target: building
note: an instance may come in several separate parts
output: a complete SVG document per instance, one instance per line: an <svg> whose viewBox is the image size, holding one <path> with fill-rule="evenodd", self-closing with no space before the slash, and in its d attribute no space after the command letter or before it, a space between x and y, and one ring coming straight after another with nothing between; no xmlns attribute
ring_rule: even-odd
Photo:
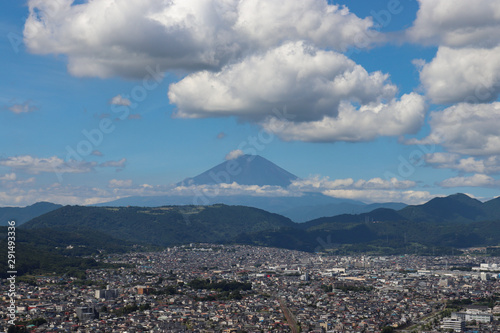
<svg viewBox="0 0 500 333"><path fill-rule="evenodd" d="M441 328L445 330L447 330L451 329L455 332L464 332L465 330L465 321L460 318L456 318L451 317L453 318L444 318L442 321Z"/></svg>
<svg viewBox="0 0 500 333"><path fill-rule="evenodd" d="M99 318L99 314L94 305L90 305L90 306L77 307L76 310L76 314L80 321L83 322L94 319Z"/></svg>
<svg viewBox="0 0 500 333"><path fill-rule="evenodd" d="M473 270L480 271L500 271L500 265L495 263L491 264L485 263L481 263L479 267L473 267Z"/></svg>
<svg viewBox="0 0 500 333"><path fill-rule="evenodd" d="M154 290L151 287L147 286L138 286L136 287L138 295L148 295Z"/></svg>
<svg viewBox="0 0 500 333"><path fill-rule="evenodd" d="M478 322L487 323L492 322L493 318L492 314L478 309L468 309L464 312L456 312L452 313L452 318L459 318L466 322L475 320L474 321Z"/></svg>
<svg viewBox="0 0 500 333"><path fill-rule="evenodd" d="M118 297L118 290L114 289L103 289L99 290L96 290L95 293L95 297L98 299L104 299L108 300L110 299L114 299Z"/></svg>

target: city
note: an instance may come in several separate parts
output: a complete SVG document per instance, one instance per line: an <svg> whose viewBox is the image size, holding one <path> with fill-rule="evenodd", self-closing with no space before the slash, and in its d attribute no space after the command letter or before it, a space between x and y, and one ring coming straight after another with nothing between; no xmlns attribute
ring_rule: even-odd
<svg viewBox="0 0 500 333"><path fill-rule="evenodd" d="M120 268L87 270L85 276L75 277L49 275L20 278L17 283L16 314L18 322L24 322L31 332L390 332L394 331L419 332L456 331L497 332L500 309L499 258L469 255L442 257L405 255L399 256L333 256L272 248L234 245L191 244L169 248L162 252L130 253L100 258L105 262L117 264ZM8 284L3 284L2 329L7 330Z"/></svg>

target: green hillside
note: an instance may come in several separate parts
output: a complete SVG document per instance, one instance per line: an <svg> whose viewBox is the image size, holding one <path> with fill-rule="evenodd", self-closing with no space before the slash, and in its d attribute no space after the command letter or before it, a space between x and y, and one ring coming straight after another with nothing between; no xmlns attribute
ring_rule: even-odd
<svg viewBox="0 0 500 333"><path fill-rule="evenodd" d="M215 205L211 206L168 206L155 208L133 207L95 207L67 206L43 215L32 220L21 227L28 229L53 228L63 231L91 230L128 241L163 246L193 242L226 242L231 241L241 233L251 233L285 227L291 227L295 224L287 218L258 209L241 206Z"/></svg>
<svg viewBox="0 0 500 333"><path fill-rule="evenodd" d="M25 230L17 228L15 232L15 268L19 276L26 274L53 273L67 273L81 276L87 268L103 267L88 255L124 252L132 249L133 244L91 231L68 232L52 229ZM0 277L6 277L7 267L7 248L7 227L0 227L0 247L6 251L0 251Z"/></svg>
<svg viewBox="0 0 500 333"><path fill-rule="evenodd" d="M18 226L36 217L59 208L63 206L47 202L39 202L32 205L25 207L0 207L0 226L6 226L8 221L14 220Z"/></svg>
<svg viewBox="0 0 500 333"><path fill-rule="evenodd" d="M332 251L336 253L368 252L390 254L411 252L420 254L447 253L453 249L477 246L492 246L500 244L500 200L496 199L483 203L461 193L443 198L436 198L422 205L409 206L398 211L381 207L368 213L350 215L346 214L318 219L304 223L294 223L287 218L258 209L242 206L215 205L211 206L167 206L154 208L140 207L96 207L66 206L33 219L23 225L21 229L50 233L50 229L58 231L47 235L47 242L53 246L62 239L51 241L61 232L67 236L72 234L75 245L79 235L94 233L97 244L89 245L89 249L102 246L107 238L157 246L166 246L197 242L216 243L239 243L311 251ZM109 251L120 251L124 249L110 247ZM117 242L113 241L108 246Z"/></svg>

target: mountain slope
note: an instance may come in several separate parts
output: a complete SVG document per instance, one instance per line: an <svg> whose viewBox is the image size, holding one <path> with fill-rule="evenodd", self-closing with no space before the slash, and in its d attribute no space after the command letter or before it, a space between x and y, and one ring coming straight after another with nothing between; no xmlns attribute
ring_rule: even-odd
<svg viewBox="0 0 500 333"><path fill-rule="evenodd" d="M369 211L368 206L362 202L346 199L340 199L327 196L320 193L306 193L299 197L272 197L241 195L225 196L216 196L210 197L197 195L193 192L193 196L161 196L139 197L128 197L105 203L94 205L100 207L113 206L117 207L134 206L156 207L168 205L212 205L221 203L228 205L246 206L261 209L287 217L296 222L304 222L318 217L335 215L346 213ZM321 207L329 207L325 209L321 209Z"/></svg>
<svg viewBox="0 0 500 333"><path fill-rule="evenodd" d="M241 185L260 185L258 186L270 185L286 187L294 180L298 177L283 169L266 159L258 155L243 155L235 159L228 160L194 177L186 179L178 184L187 186L192 185L206 185L224 183L231 183L235 182Z"/></svg>
<svg viewBox="0 0 500 333"><path fill-rule="evenodd" d="M492 217L485 211L483 203L464 194L456 194L441 198L435 198L422 205L406 207L399 211L399 214L409 220L416 222L423 222L421 221L434 222L464 223L488 219Z"/></svg>
<svg viewBox="0 0 500 333"><path fill-rule="evenodd" d="M400 253L415 253L426 254L451 252L451 248L500 245L500 217L490 216L485 220L473 221L488 215L487 211L497 211L499 202L496 200L485 204L460 194L442 198L434 199L423 205L413 206L397 211L385 208L378 208L368 213L358 214L345 214L332 217L321 218L304 223L294 223L282 216L254 208L239 206L216 205L208 206L169 206L153 208L141 207L93 207L67 206L36 218L24 224L20 229L34 229L39 230L50 228L64 232L81 232L92 230L104 237L111 235L117 239L162 246L196 242L221 243L238 243L271 246L310 251L334 248L339 253L347 253L367 251L373 253L393 254Z"/></svg>
<svg viewBox="0 0 500 333"><path fill-rule="evenodd" d="M51 228L64 231L93 230L120 239L135 242L164 246L194 242L226 242L243 232L256 232L284 227L292 227L294 223L282 216L254 208L237 206L214 205L212 206L170 206L154 208L126 207L96 207L66 206L57 210L38 217L24 224L22 228L28 229Z"/></svg>
<svg viewBox="0 0 500 333"><path fill-rule="evenodd" d="M56 272L61 274L68 273L74 277L75 273L83 276L87 268L105 267L110 266L100 264L87 256L102 253L120 253L132 250L134 244L113 238L95 231L68 232L54 229L45 229L27 230L19 227L16 231L16 270L18 275L49 273ZM0 278L8 278L7 257L7 251L0 251ZM0 248L7 248L8 227L0 227Z"/></svg>
<svg viewBox="0 0 500 333"><path fill-rule="evenodd" d="M16 221L16 225L20 225L36 217L59 208L63 206L47 202L39 202L32 205L25 207L0 207L0 226L6 226L8 221L12 220Z"/></svg>
<svg viewBox="0 0 500 333"><path fill-rule="evenodd" d="M336 199L340 202L333 202L326 204L318 204L309 206L305 206L298 204L287 210L283 211L278 211L276 212L289 218L296 222L304 222L324 217L341 215L342 214L358 214L367 213L379 208L386 208L396 210L406 207L407 205L403 203L385 203L365 204L361 202L349 201L345 201L341 199Z"/></svg>

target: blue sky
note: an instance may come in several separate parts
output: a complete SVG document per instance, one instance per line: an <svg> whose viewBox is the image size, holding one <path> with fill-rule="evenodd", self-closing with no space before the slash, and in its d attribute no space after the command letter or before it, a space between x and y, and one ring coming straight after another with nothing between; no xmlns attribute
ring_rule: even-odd
<svg viewBox="0 0 500 333"><path fill-rule="evenodd" d="M93 204L132 195L187 194L194 190L171 185L202 172L232 156L255 152L302 178L287 189L245 187L233 184L230 192L257 195L298 195L307 190L337 197L372 202L402 201L408 203L423 203L433 197L462 192L484 200L498 196L500 164L500 103L500 36L500 4L492 0L479 0L473 8L466 0L409 0L359 1L289 0L282 2L263 0L200 0L167 4L159 1L101 1L34 0L5 3L0 14L0 89L0 206L25 206L41 200L67 204Z"/></svg>

